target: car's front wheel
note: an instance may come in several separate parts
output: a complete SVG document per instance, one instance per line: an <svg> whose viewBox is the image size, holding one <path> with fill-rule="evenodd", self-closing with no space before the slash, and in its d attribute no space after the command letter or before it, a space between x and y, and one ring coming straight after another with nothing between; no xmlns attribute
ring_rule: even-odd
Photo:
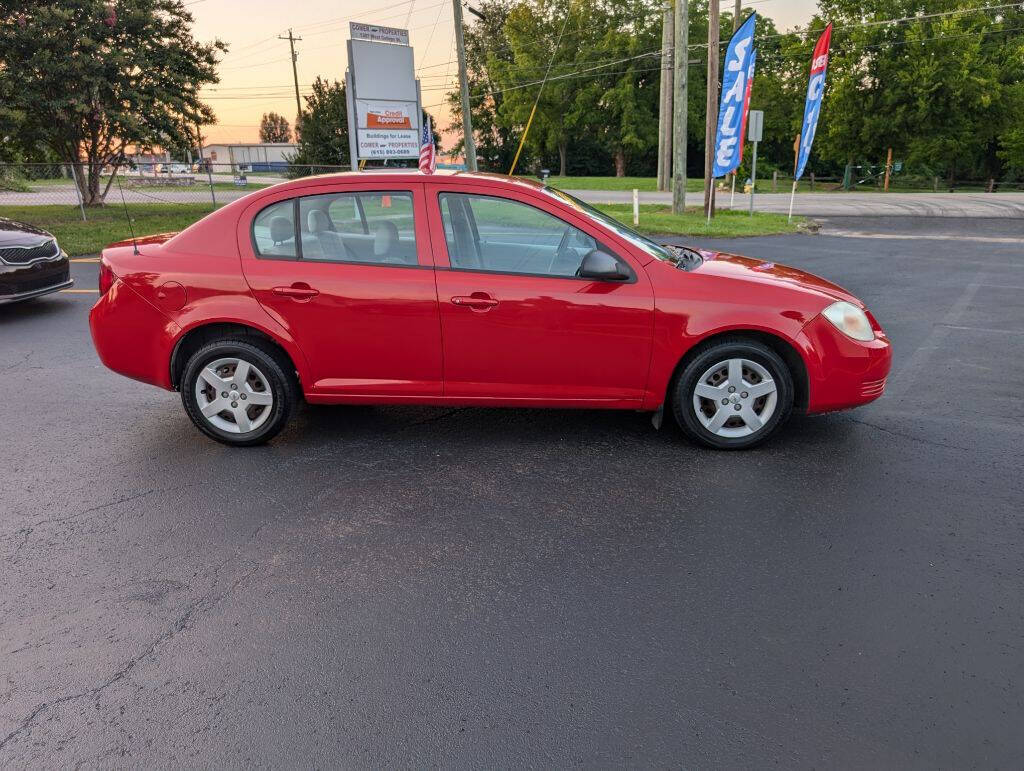
<svg viewBox="0 0 1024 771"><path fill-rule="evenodd" d="M256 343L246 340L231 339L212 342L197 350L187 362L181 384L181 396L186 411L193 422L202 432L222 443L237 446L249 446L264 443L274 436L284 427L298 398L298 390L285 358Z"/></svg>
<svg viewBox="0 0 1024 771"><path fill-rule="evenodd" d="M714 342L701 349L690 361L675 382L672 403L675 418L685 433L698 442L717 449L746 449L762 443L784 423L792 410L794 389L790 370L779 355L769 347L751 340L736 338Z"/></svg>

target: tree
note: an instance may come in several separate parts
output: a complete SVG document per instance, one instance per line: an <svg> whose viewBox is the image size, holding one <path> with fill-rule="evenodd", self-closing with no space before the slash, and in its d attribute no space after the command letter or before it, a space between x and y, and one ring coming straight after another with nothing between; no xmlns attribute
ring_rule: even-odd
<svg viewBox="0 0 1024 771"><path fill-rule="evenodd" d="M321 166L328 167L344 166L350 163L349 142L345 86L337 81L330 82L318 76L312 87L312 93L304 97L306 104L297 127L297 153L289 159L292 164L308 167L297 171L299 175L331 170L330 168L314 169Z"/></svg>
<svg viewBox="0 0 1024 771"><path fill-rule="evenodd" d="M874 0L866 5L858 0L821 0L822 12L842 29L838 41L834 41L826 103L830 106L822 114L822 152L838 160L870 159L877 165L891 146L896 158L906 158L911 165L935 172L944 171L951 184L959 173L999 177L1001 157L1005 157L1019 118L1020 101L1013 97L1020 70L1010 64L1015 49L1020 54L1020 28L1024 17L1019 10L1008 10L995 15L980 8L975 0L943 0L918 19L908 19L921 12L921 4L913 0ZM881 23L894 17L908 20L900 23Z"/></svg>
<svg viewBox="0 0 1024 771"><path fill-rule="evenodd" d="M592 101L576 99L580 90L577 83L570 76L584 57L580 53L593 49L594 35L600 28L600 19L593 17L590 0L539 0L514 6L505 20L505 37L510 56L490 57L488 63L490 78L497 90L502 92L503 100L498 110L499 121L507 127L514 127L517 142L533 114L527 141L535 153L558 152L559 175L566 174L569 149L584 116L578 108L582 104L594 105ZM541 90L540 83L548 73L548 80Z"/></svg>
<svg viewBox="0 0 1024 771"><path fill-rule="evenodd" d="M263 113L260 125L259 134L261 143L287 143L291 141L291 132L289 122L285 117L274 112Z"/></svg>
<svg viewBox="0 0 1024 771"><path fill-rule="evenodd" d="M213 110L199 99L199 90L206 84L218 82L216 53L228 50L222 42L198 43L189 30L194 19L179 0L120 0L117 5L101 0L0 0L0 101L4 106L7 121L18 124L20 134L34 137L66 163L85 162L84 173L76 175L85 205L101 205L114 178L113 174L101 191L101 172L105 166L119 164L128 148L193 144L197 126L214 122Z"/></svg>
<svg viewBox="0 0 1024 771"><path fill-rule="evenodd" d="M657 117L660 75L661 14L650 12L649 6L640 0L613 4L607 17L607 27L594 49L596 58L610 65L593 71L592 95L586 94L588 81L584 80L581 95L583 102L595 102L598 109L588 111L589 116L599 118L593 131L612 152L615 176L625 176L627 160L657 146Z"/></svg>
<svg viewBox="0 0 1024 771"><path fill-rule="evenodd" d="M499 120L498 113L503 103L503 94L496 93L490 79L488 63L490 59L511 61L511 53L505 43L505 21L515 0L485 0L475 7L482 18L466 28L464 35L473 129L476 141L476 150L479 169L506 173L511 165L516 148L511 126ZM461 97L457 89L446 96L453 120L446 132L454 135L458 138L452 148L452 154L463 153ZM520 162L528 163L528 158Z"/></svg>

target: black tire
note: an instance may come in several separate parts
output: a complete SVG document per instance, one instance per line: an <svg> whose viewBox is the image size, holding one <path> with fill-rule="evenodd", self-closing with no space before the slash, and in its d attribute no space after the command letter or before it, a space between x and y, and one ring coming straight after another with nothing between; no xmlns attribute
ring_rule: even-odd
<svg viewBox="0 0 1024 771"><path fill-rule="evenodd" d="M267 442L283 429L300 398L298 385L291 362L279 352L255 339L232 338L213 341L203 346L191 356L186 364L180 387L181 396L186 413L200 431L219 442L233 446L253 446ZM209 364L223 358L238 358L254 366L267 382L273 401L269 406L270 414L257 428L244 433L232 433L213 424L202 413L196 394L196 384L202 370ZM262 411L257 407L258 416L262 416Z"/></svg>
<svg viewBox="0 0 1024 771"><path fill-rule="evenodd" d="M707 447L732 450L752 448L766 441L789 417L793 408L794 391L792 375L787 365L775 351L761 343L745 338L737 337L718 340L701 347L679 374L670 389L672 411L678 425L689 438ZM759 428L744 436L722 436L708 429L698 417L694 402L694 392L702 376L718 364L726 365L729 359L741 359L758 364L768 372L775 384L775 403L770 415ZM730 422L742 424L735 430L750 430L743 418L738 414ZM702 403L706 417L714 416L710 400ZM755 410L754 405L760 403L762 414L767 402L753 399L749 406ZM725 405L742 410L749 405L745 402L738 405ZM718 405L716 400L713 407L717 411ZM723 396L732 398L732 393ZM744 379L747 374L745 366Z"/></svg>

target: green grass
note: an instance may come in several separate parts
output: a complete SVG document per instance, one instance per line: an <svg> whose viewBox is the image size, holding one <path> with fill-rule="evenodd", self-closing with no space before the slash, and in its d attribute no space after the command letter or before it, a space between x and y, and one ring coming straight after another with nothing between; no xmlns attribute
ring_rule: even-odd
<svg viewBox="0 0 1024 771"><path fill-rule="evenodd" d="M652 177L625 177L599 176L593 177L553 176L548 179L548 184L556 188L567 190L604 190L627 191L637 188L641 191L651 192L657 190L657 179ZM690 179L687 183L687 190L692 191L703 190L703 180Z"/></svg>
<svg viewBox="0 0 1024 771"><path fill-rule="evenodd" d="M215 191L252 191L262 189L271 186L269 183L259 183L251 182L244 185L238 185L228 182L219 182L215 181L213 187ZM209 186L208 182L197 182L196 186L181 188L186 190L199 188L205 191L209 191Z"/></svg>
<svg viewBox="0 0 1024 771"><path fill-rule="evenodd" d="M109 243L129 238L131 234L122 205L111 205L86 209L87 222L82 222L80 208L63 205L45 205L41 206L4 206L1 213L6 217L42 227L53 234L62 248L71 256L99 253ZM136 236L181 230L212 211L212 205L206 204L128 204L132 219Z"/></svg>
<svg viewBox="0 0 1024 771"><path fill-rule="evenodd" d="M125 188L136 188L143 191L150 191L157 195L162 191L177 191L181 192L194 191L209 193L210 185L206 175L195 175L195 182L191 185L159 184L149 183L140 185L135 183L138 177L128 177L121 180ZM61 187L72 188L74 183L70 178L53 178L51 179L30 179L18 180L27 184L26 192L33 190L45 191L54 187ZM218 181L215 177L213 186L215 191L231 191L235 190L250 191L261 189L270 186L270 183L250 182L243 186L237 186L230 181ZM101 189L106 185L108 177L101 177ZM117 184L110 189L116 193Z"/></svg>
<svg viewBox="0 0 1024 771"><path fill-rule="evenodd" d="M701 209L689 209L682 215L672 214L670 207L659 205L641 205L638 230L645 233L667 235L684 235L710 237L731 237L782 234L798 232L799 226L806 219L795 216L791 224L783 214L756 212L751 217L746 211L734 210L718 211L709 226ZM632 227L632 204L597 205L597 208Z"/></svg>
<svg viewBox="0 0 1024 771"><path fill-rule="evenodd" d="M569 191L579 190L629 191L635 188L643 192L653 192L657 189L655 177L618 177L608 176L572 177L553 176L547 181L551 186ZM890 192L933 192L933 183L930 178L918 177L901 177L897 175L891 179ZM844 193L840 181L834 179L830 181L817 180L812 187L809 178L805 176L798 183L797 192L833 193ZM881 193L882 186L873 180L859 184L853 184L850 192ZM757 193L773 193L771 175L764 176L760 175L757 184ZM958 184L953 192L976 193L985 191L985 185L974 185ZM686 188L689 193L703 190L703 178L688 178ZM779 178L775 192L790 193L792 186L792 179ZM1000 192L1017 191L1023 189L1018 185L1005 184L999 188ZM718 196L729 195L731 180L725 179L724 190L719 189ZM743 176L737 180L737 197L741 194L744 181ZM950 192L944 180L940 180L938 192ZM722 184L722 180L718 180L717 184Z"/></svg>

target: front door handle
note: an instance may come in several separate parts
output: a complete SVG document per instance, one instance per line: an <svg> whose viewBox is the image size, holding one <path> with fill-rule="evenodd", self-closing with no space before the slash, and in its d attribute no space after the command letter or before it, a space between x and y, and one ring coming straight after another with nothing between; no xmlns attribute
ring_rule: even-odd
<svg viewBox="0 0 1024 771"><path fill-rule="evenodd" d="M467 307L473 310L481 311L485 311L498 305L499 301L482 292L478 292L470 296L455 296L451 298L451 302L456 305L462 307Z"/></svg>
<svg viewBox="0 0 1024 771"><path fill-rule="evenodd" d="M298 282L288 286L277 286L272 288L272 292L276 295L280 296L289 297L301 301L306 301L310 300L318 295L319 291L302 282Z"/></svg>

